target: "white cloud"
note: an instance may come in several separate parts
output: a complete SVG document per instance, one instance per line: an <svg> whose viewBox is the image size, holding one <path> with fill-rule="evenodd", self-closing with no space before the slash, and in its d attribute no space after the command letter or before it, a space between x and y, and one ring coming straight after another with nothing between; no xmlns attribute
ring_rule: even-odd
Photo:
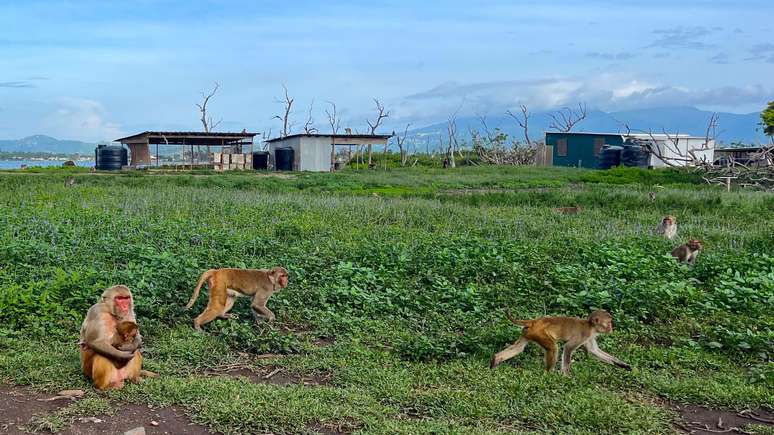
<svg viewBox="0 0 774 435"><path fill-rule="evenodd" d="M62 97L55 101L56 108L44 118L43 125L47 132L59 138L75 139L93 142L104 141L111 141L124 135L119 124L108 120L109 116L103 105L97 101L87 99L67 97Z"/></svg>
<svg viewBox="0 0 774 435"><path fill-rule="evenodd" d="M764 103L774 94L774 90L755 85L739 87L729 86L710 88L690 88L646 81L624 74L600 74L582 78L569 77L535 80L523 80L488 82L467 84L445 83L432 89L406 97L393 105L395 118L426 119L444 119L462 105L459 115L498 114L524 103L533 111L551 110L584 102L590 107L610 111L637 108L672 106L727 107Z"/></svg>

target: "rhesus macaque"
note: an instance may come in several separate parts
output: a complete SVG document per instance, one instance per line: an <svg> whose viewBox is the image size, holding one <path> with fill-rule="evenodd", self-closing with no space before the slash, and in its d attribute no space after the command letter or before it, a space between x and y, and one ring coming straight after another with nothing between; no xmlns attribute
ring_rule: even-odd
<svg viewBox="0 0 774 435"><path fill-rule="evenodd" d="M562 214L576 214L582 211L582 207L579 205L575 205L577 206L569 207L563 207L557 208L554 210Z"/></svg>
<svg viewBox="0 0 774 435"><path fill-rule="evenodd" d="M656 193L654 192L650 192L649 191L648 196L651 202L655 202L656 198Z"/></svg>
<svg viewBox="0 0 774 435"><path fill-rule="evenodd" d="M88 311L80 332L80 353L82 370L85 376L92 380L96 388L100 390L122 388L126 379L136 382L141 380L140 376L152 377L157 375L141 369L142 363L142 357L139 351L125 351L117 349L113 346L113 342L120 342L123 337L115 338L118 333L118 325L122 322L136 323L131 292L126 286L116 285L104 291L99 302L93 305ZM141 341L140 333L136 331L133 340Z"/></svg>
<svg viewBox="0 0 774 435"><path fill-rule="evenodd" d="M599 349L596 339L597 334L612 332L613 326L612 317L607 311L601 310L591 312L587 320L574 317L544 317L532 320L517 320L507 316L514 324L523 326L522 335L515 343L494 355L491 361L490 368L495 368L501 363L520 354L531 340L545 349L545 367L546 371L554 370L557 359L557 341L565 342L562 356L561 369L564 374L569 375L572 361L572 354L579 346L584 346L589 353L604 362L628 370L632 370L628 364L610 355Z"/></svg>
<svg viewBox="0 0 774 435"><path fill-rule="evenodd" d="M71 176L67 178L64 184L65 187L71 187L75 185L76 183L76 182L75 178Z"/></svg>
<svg viewBox="0 0 774 435"><path fill-rule="evenodd" d="M116 349L128 352L133 352L142 346L142 341L137 324L131 321L123 321L118 323L116 328L117 332L114 336L113 340L111 343Z"/></svg>
<svg viewBox="0 0 774 435"><path fill-rule="evenodd" d="M198 298L202 285L207 282L209 289L209 299L206 309L193 321L195 329L200 330L202 326L217 318L227 319L231 316L227 312L232 308L236 298L241 295L253 297L251 307L257 323L262 317L272 322L275 318L274 313L266 307L266 303L272 294L279 289L285 289L288 285L288 271L282 267L275 267L271 269L236 269L230 268L209 270L203 273L199 280L191 298L185 308L190 309Z"/></svg>
<svg viewBox="0 0 774 435"><path fill-rule="evenodd" d="M656 229L656 234L661 235L670 240L674 238L677 232L676 216L668 215L663 218L661 222Z"/></svg>
<svg viewBox="0 0 774 435"><path fill-rule="evenodd" d="M695 239L691 239L686 243L677 247L671 251L671 255L676 258L679 263L687 262L691 265L693 265L699 253L703 248L703 243L699 240Z"/></svg>

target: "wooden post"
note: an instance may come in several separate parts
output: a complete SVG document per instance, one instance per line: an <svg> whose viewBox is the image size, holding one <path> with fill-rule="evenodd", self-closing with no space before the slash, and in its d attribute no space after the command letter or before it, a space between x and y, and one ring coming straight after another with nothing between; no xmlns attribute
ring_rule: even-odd
<svg viewBox="0 0 774 435"><path fill-rule="evenodd" d="M160 165L159 164L159 145L157 142L156 147L156 163L157 169Z"/></svg>

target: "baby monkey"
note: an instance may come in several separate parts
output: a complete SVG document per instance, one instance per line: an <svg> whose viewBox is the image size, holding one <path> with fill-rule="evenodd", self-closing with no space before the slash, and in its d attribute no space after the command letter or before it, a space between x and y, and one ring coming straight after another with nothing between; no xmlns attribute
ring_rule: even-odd
<svg viewBox="0 0 774 435"><path fill-rule="evenodd" d="M138 326L135 322L129 321L122 321L117 324L116 328L117 334L115 334L111 343L112 346L119 350L129 352L133 352L142 346L142 339L139 333Z"/></svg>
<svg viewBox="0 0 774 435"><path fill-rule="evenodd" d="M516 342L494 355L491 361L490 368L495 368L501 363L520 354L531 340L545 349L545 371L552 371L555 367L558 354L557 341L564 341L564 346L561 367L563 373L569 376L572 359L572 354L579 346L584 346L589 353L604 362L630 371L632 366L600 350L595 338L598 334L612 332L613 327L612 316L605 310L596 310L591 313L587 319L582 319L575 317L544 317L532 320L517 320L508 315L509 320L517 325L523 326L522 335Z"/></svg>
<svg viewBox="0 0 774 435"><path fill-rule="evenodd" d="M701 241L696 239L691 239L686 243L677 247L671 251L671 255L680 263L686 262L691 265L693 265L699 253L703 249L703 245Z"/></svg>

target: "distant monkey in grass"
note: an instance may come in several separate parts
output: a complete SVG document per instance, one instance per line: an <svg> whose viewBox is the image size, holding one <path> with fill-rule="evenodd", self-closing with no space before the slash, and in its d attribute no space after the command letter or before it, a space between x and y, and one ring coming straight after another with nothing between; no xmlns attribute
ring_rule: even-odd
<svg viewBox="0 0 774 435"><path fill-rule="evenodd" d="M649 200L652 202L655 202L656 198L656 193L651 191L651 192L648 193Z"/></svg>
<svg viewBox="0 0 774 435"><path fill-rule="evenodd" d="M231 316L227 312L232 308L236 298L241 295L253 297L251 307L257 322L263 318L272 321L276 318L274 313L266 307L267 301L276 290L287 288L289 276L286 269L282 267L275 267L271 269L236 269L230 268L209 270L203 273L199 280L191 298L185 308L190 309L198 298L202 285L207 282L209 289L209 300L206 308L194 321L194 328L200 331L202 326L217 318L227 319Z"/></svg>
<svg viewBox="0 0 774 435"><path fill-rule="evenodd" d="M599 349L596 339L597 334L612 332L613 326L612 316L605 310L596 310L591 313L587 319L582 319L574 317L544 317L533 320L517 320L508 315L509 320L517 325L523 326L522 335L515 343L494 355L491 361L490 368L495 368L501 363L521 353L531 340L545 349L545 367L546 371L554 370L558 355L557 341L565 342L562 356L561 369L564 374L569 375L572 361L572 354L579 346L584 346L589 353L604 362L631 371L631 366Z"/></svg>
<svg viewBox="0 0 774 435"><path fill-rule="evenodd" d="M554 210L562 214L577 214L582 211L582 207L579 205L575 205L577 206L569 207L563 207L557 208Z"/></svg>
<svg viewBox="0 0 774 435"><path fill-rule="evenodd" d="M656 228L656 233L670 240L674 238L677 234L677 230L676 217L671 215L667 215L662 219L660 223Z"/></svg>
<svg viewBox="0 0 774 435"><path fill-rule="evenodd" d="M695 239L691 239L686 243L677 247L671 251L671 255L676 258L679 263L687 262L688 264L693 265L699 253L703 248L703 243L699 240Z"/></svg>
<svg viewBox="0 0 774 435"><path fill-rule="evenodd" d="M64 184L65 187L73 187L76 183L76 181L74 177L71 176L67 178Z"/></svg>

